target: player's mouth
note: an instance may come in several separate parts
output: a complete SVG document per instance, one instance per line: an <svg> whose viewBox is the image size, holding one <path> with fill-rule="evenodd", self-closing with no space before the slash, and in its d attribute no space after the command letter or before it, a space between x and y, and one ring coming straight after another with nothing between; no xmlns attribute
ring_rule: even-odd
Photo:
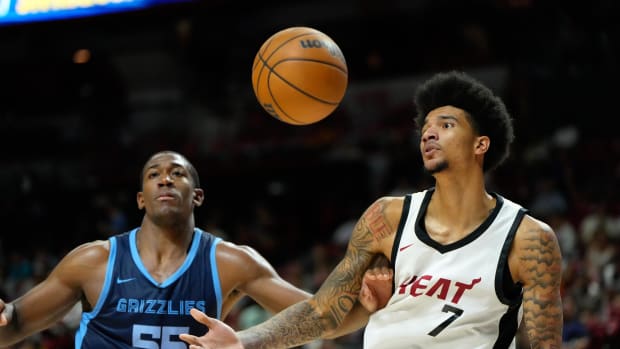
<svg viewBox="0 0 620 349"><path fill-rule="evenodd" d="M175 200L176 198L174 195L170 194L162 194L158 196L157 196L156 200L159 201L168 201Z"/></svg>
<svg viewBox="0 0 620 349"><path fill-rule="evenodd" d="M440 150L440 148L437 144L433 142L426 143L423 149L423 152L425 156L432 156L435 152Z"/></svg>

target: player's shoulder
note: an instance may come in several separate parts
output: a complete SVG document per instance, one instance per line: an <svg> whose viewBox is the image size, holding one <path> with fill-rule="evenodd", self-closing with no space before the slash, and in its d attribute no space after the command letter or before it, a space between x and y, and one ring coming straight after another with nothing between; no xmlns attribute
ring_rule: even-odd
<svg viewBox="0 0 620 349"><path fill-rule="evenodd" d="M228 241L221 241L218 245L216 252L217 265L220 273L229 277L234 277L243 281L262 275L275 273L273 266L255 249L246 245L241 245Z"/></svg>
<svg viewBox="0 0 620 349"><path fill-rule="evenodd" d="M393 209L402 209L406 201L411 200L420 200L422 199L434 190L434 188L428 188L430 189L423 190L407 193L400 195L388 195L382 196L376 199L375 203L379 203Z"/></svg>
<svg viewBox="0 0 620 349"><path fill-rule="evenodd" d="M541 243L545 244L552 243L557 244L557 238L555 233L551 226L545 222L526 213L523 218L517 230L515 237L515 243Z"/></svg>
<svg viewBox="0 0 620 349"><path fill-rule="evenodd" d="M258 261L262 261L264 258L259 252L250 246L245 245L241 245L228 241L222 240L218 245L216 251L216 255L219 261L231 263L240 263L246 265L252 264Z"/></svg>
<svg viewBox="0 0 620 349"><path fill-rule="evenodd" d="M87 242L77 246L66 255L65 259L70 261L83 262L107 262L109 257L110 249L110 244L108 240L97 240L93 241Z"/></svg>
<svg viewBox="0 0 620 349"><path fill-rule="evenodd" d="M384 216L389 217L399 218L401 216L405 203L407 196L382 196L375 200L372 204L367 210L367 212L372 213L382 213Z"/></svg>
<svg viewBox="0 0 620 349"><path fill-rule="evenodd" d="M561 272L561 252L557 237L551 226L541 220L525 214L516 232L512 248L510 254L511 272L514 272L515 278L525 284L530 284L539 278L544 271L559 275Z"/></svg>
<svg viewBox="0 0 620 349"><path fill-rule="evenodd" d="M521 223L518 230L527 231L537 231L549 233L553 233L553 230L549 224L528 214L525 214Z"/></svg>
<svg viewBox="0 0 620 349"><path fill-rule="evenodd" d="M105 253L109 253L110 247L109 240L93 240L95 241L90 241L79 245L69 252L69 255L74 254L82 254Z"/></svg>

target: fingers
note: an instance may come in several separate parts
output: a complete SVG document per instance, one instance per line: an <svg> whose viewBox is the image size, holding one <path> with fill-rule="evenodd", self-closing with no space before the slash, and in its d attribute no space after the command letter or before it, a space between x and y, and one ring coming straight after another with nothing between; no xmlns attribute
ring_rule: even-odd
<svg viewBox="0 0 620 349"><path fill-rule="evenodd" d="M393 270L389 268L385 267L379 267L381 268L376 268L368 269L365 274L364 277L371 280L389 280L393 278Z"/></svg>
<svg viewBox="0 0 620 349"><path fill-rule="evenodd" d="M385 277L385 279L392 279L393 277L393 269L387 267L383 267L381 270L381 276Z"/></svg>
<svg viewBox="0 0 620 349"><path fill-rule="evenodd" d="M189 344L191 349L191 345L200 345L200 344L197 337L193 335L187 334L179 334L179 338L185 342Z"/></svg>
<svg viewBox="0 0 620 349"><path fill-rule="evenodd" d="M3 313L1 314L0 315L0 326L6 326L8 322L8 320L5 314Z"/></svg>
<svg viewBox="0 0 620 349"><path fill-rule="evenodd" d="M216 348L221 349L228 348L243 349L243 345L236 336L234 329L225 323L215 318L211 318L201 311L195 309L191 309L190 314L196 321L207 326L208 330L203 336L195 336L187 333L179 334L179 338L183 341L189 344L189 348L215 349Z"/></svg>
<svg viewBox="0 0 620 349"><path fill-rule="evenodd" d="M211 329L214 324L211 318L210 318L204 313L194 308L190 309L190 315L197 321L205 325L210 329ZM198 337L190 334L179 334L179 338L185 342L189 344L189 348L202 348Z"/></svg>
<svg viewBox="0 0 620 349"><path fill-rule="evenodd" d="M191 316L197 321L205 325L210 328L214 326L215 322L203 312L193 307L190 311Z"/></svg>
<svg viewBox="0 0 620 349"><path fill-rule="evenodd" d="M363 283L360 292L360 301L366 310L370 312L371 313L375 312L377 309L377 303L376 298L366 283Z"/></svg>

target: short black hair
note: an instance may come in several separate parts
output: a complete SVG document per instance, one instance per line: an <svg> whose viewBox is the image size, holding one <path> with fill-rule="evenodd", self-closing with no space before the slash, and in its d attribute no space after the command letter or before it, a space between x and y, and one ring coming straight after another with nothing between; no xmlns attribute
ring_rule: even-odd
<svg viewBox="0 0 620 349"><path fill-rule="evenodd" d="M475 131L480 135L488 136L491 141L491 145L485 156L483 170L485 172L495 169L509 156L510 146L514 139L514 132L512 120L503 101L486 86L466 73L458 71L449 71L436 74L424 82L417 88L414 99L417 114L416 121L417 128L421 128L428 113L442 106L451 106L462 109L466 112Z"/></svg>
<svg viewBox="0 0 620 349"><path fill-rule="evenodd" d="M155 157L164 154L175 155L180 157L185 160L187 165L187 169L191 177L194 184L194 188L201 188L199 176L197 171L193 164L184 156L176 151L168 150L163 150L151 155L148 159L144 164L141 171L139 181L140 179L140 188L142 188L144 178L145 168L149 161Z"/></svg>

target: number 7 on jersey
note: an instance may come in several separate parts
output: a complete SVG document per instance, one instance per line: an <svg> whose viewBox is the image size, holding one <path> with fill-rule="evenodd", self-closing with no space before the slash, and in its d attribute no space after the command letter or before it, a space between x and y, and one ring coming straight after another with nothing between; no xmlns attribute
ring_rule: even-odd
<svg viewBox="0 0 620 349"><path fill-rule="evenodd" d="M444 321L431 331L427 334L434 337L436 336L442 331L459 317L463 314L463 310L459 308L457 308L446 303L442 309L442 312L449 313L447 312L451 312L453 313L449 318Z"/></svg>

